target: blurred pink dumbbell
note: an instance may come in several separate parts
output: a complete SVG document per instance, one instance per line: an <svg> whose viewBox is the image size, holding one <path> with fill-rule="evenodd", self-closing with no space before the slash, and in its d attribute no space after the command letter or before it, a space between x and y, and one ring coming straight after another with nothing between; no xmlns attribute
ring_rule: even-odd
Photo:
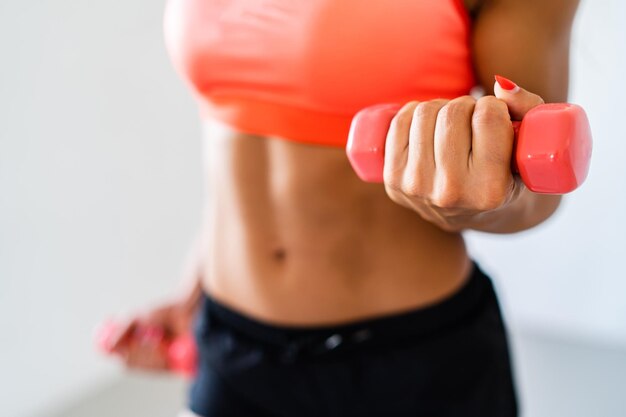
<svg viewBox="0 0 626 417"><path fill-rule="evenodd" d="M137 328L132 337L139 341L152 340L162 344L163 349L167 351L168 368L174 372L192 378L195 374L197 366L197 352L194 337L190 334L180 336L170 340L166 338L163 330L157 327ZM111 348L112 342L112 338L117 332L117 324L112 321L107 321L98 328L96 335L96 343L99 349L108 354L114 354Z"/></svg>

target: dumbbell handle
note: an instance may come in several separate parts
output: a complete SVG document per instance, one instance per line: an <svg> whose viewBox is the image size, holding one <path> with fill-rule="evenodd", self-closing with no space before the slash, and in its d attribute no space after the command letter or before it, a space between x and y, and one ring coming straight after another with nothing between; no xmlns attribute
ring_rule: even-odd
<svg viewBox="0 0 626 417"><path fill-rule="evenodd" d="M586 114L580 106L564 103L553 103L538 106L529 111L521 122L512 121L515 138L514 155L511 162L513 172L518 173L527 187L533 192L553 194L562 194L572 191L583 183L587 175L591 157L592 141L591 132ZM346 149L348 157L358 176L363 180L369 182L383 182L384 153L386 136L393 118L403 105L397 104L381 104L363 109L354 116L350 130Z"/></svg>
<svg viewBox="0 0 626 417"><path fill-rule="evenodd" d="M164 332L159 328L142 328L135 331L132 337L137 338L138 341L149 339L161 343L167 354L168 368L172 371L187 377L194 377L197 365L197 351L194 339L191 334L182 335L170 340L164 337ZM117 332L118 324L112 321L106 321L97 329L96 336L96 344L99 349L107 354L114 354L111 348L112 338Z"/></svg>

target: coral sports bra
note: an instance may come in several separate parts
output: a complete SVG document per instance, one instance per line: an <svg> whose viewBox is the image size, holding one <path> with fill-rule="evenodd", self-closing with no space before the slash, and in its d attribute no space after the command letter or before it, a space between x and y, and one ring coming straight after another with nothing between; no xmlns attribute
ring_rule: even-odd
<svg viewBox="0 0 626 417"><path fill-rule="evenodd" d="M177 71L192 86L200 105L201 116L215 118L243 132L321 145L345 146L352 116L362 108L379 103L457 97L468 93L475 83L471 59L469 19L461 0L168 0L164 21L166 45Z"/></svg>

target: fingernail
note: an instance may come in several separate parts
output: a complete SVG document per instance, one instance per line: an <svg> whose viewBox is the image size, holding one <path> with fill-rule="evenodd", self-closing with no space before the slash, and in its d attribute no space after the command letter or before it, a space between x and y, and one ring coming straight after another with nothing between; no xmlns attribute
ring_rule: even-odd
<svg viewBox="0 0 626 417"><path fill-rule="evenodd" d="M510 80L506 78L499 75L495 75L495 79L502 89L509 93L513 94L519 92L520 88L517 84Z"/></svg>

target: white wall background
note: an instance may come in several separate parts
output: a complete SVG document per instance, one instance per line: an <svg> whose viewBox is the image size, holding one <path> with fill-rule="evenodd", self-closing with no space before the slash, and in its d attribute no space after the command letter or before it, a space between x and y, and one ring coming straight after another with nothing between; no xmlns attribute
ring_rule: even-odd
<svg viewBox="0 0 626 417"><path fill-rule="evenodd" d="M201 192L200 135L196 109L187 90L174 74L163 47L161 25L164 1L0 0L0 416L15 417L62 402L83 390L90 390L96 377L111 374L115 367L92 350L93 326L109 314L144 305L174 289L181 262L199 220Z"/></svg>
<svg viewBox="0 0 626 417"><path fill-rule="evenodd" d="M94 325L111 312L129 310L165 295L174 287L182 257L199 221L201 193L200 135L194 103L181 81L175 76L163 48L161 28L163 1L1 0L0 5L0 415L14 417L53 407L112 374L112 366L92 351L91 333ZM514 236L470 235L472 251L486 269L493 273L501 290L512 327L570 335L596 342L626 346L626 242L625 136L621 124L626 68L625 36L626 4L617 0L585 0L574 30L572 100L587 107L595 136L594 158L588 183L569 198L557 217L538 229Z"/></svg>

